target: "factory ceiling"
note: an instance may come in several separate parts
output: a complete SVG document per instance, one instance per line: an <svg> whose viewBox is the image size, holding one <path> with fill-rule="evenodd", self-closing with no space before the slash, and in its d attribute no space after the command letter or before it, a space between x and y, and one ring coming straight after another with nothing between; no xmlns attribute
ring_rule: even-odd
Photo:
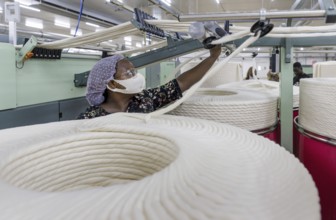
<svg viewBox="0 0 336 220"><path fill-rule="evenodd" d="M20 0L20 20L17 24L18 35L22 35L27 36L32 34L41 38L59 39L73 36L77 28L77 34L86 34L132 20L134 16L133 9L138 8L159 19L173 19L177 20L180 15L193 15L209 13L238 13L242 14L252 12L259 12L264 8L266 12L281 11L320 10L321 8L318 0L135 0L77 0ZM325 18L317 18L309 19L301 18L292 20L292 25L321 25L325 24ZM14 2L10 1L0 0L0 34L4 34L8 33L8 24L5 20L4 6L5 2ZM257 20L253 19L247 19L243 20L231 20L231 23L235 23L246 26L250 26ZM277 26L286 26L288 21L287 19L271 20ZM134 36L132 46L140 43L144 43L143 36ZM38 27L32 27L27 25L27 21L38 21L43 25ZM113 43L118 46L123 45L125 39L116 39ZM78 26L78 18L82 7L82 15Z"/></svg>

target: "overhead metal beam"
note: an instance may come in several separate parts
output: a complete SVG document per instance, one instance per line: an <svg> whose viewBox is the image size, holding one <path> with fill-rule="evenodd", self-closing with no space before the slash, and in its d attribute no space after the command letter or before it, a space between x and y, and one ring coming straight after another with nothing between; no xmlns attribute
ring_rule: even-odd
<svg viewBox="0 0 336 220"><path fill-rule="evenodd" d="M174 57L189 53L204 47L198 40L187 39L189 40L177 41L168 42L168 46L149 52L136 56L129 58L129 59L134 65L137 68L144 66ZM325 46L336 45L336 37L326 37L298 38L291 38L286 40L286 38L270 38L266 36L259 39L249 47L261 47L265 46L270 47L281 47L286 48L285 52L284 59L286 59L286 63L291 62L291 47L309 47L313 45L316 46ZM248 37L244 37L233 42L229 42L226 44L235 44L237 47L244 43Z"/></svg>
<svg viewBox="0 0 336 220"><path fill-rule="evenodd" d="M178 18L178 17L180 13L181 12L179 12L171 6L172 7L165 6L167 5L162 4L162 1L156 0L147 0L150 2L155 5L156 5L162 9L163 10L175 17Z"/></svg>
<svg viewBox="0 0 336 220"><path fill-rule="evenodd" d="M129 58L129 59L134 65L137 68L141 67L164 60L174 57L189 53L199 49L203 48L203 44L196 40L191 39L179 41L174 41L170 39L167 46L159 49L136 56ZM308 47L313 45L316 46L325 46L336 45L336 37L322 37L300 38L270 38L266 36L259 39L249 47L260 47L264 46L273 47L281 47L286 48L284 55L284 59L286 63L291 63L291 47ZM228 42L227 44L233 44L237 46L237 47L244 43L248 37L243 38L239 39L232 42Z"/></svg>
<svg viewBox="0 0 336 220"><path fill-rule="evenodd" d="M260 12L233 12L229 13L217 13L197 14L181 15L179 16L179 20L183 22L194 21L211 21L216 20L214 21L231 20L243 20L260 19L261 15ZM276 11L266 12L266 18L272 19L276 19L299 18L318 18L325 17L327 11L323 10L313 10L315 11L307 10L301 10L299 11Z"/></svg>
<svg viewBox="0 0 336 220"><path fill-rule="evenodd" d="M131 13L134 13L134 8L131 7L123 3L118 2L120 1L115 2L110 0L109 3L114 5L125 10L126 10Z"/></svg>
<svg viewBox="0 0 336 220"><path fill-rule="evenodd" d="M336 21L336 9L335 4L333 0L319 0L320 7L326 11L326 23L335 23Z"/></svg>
<svg viewBox="0 0 336 220"><path fill-rule="evenodd" d="M301 9L305 2L304 0L296 0L291 7L290 11L291 10L296 10ZM306 20L305 21L299 20L301 21L295 22L297 23L292 26L294 26L298 26L304 23L310 22ZM317 4L310 9L314 10L317 8L313 8L319 6L319 3L315 3ZM289 20L293 20L291 18L287 20ZM291 23L293 22L291 21L290 21ZM291 27L292 25L292 24L290 25ZM288 21L287 22L288 25Z"/></svg>
<svg viewBox="0 0 336 220"><path fill-rule="evenodd" d="M305 21L301 20L297 22L292 26L299 26L306 25L312 21L313 20L303 20ZM320 5L321 4L317 3L313 6L312 6L311 10L316 10Z"/></svg>

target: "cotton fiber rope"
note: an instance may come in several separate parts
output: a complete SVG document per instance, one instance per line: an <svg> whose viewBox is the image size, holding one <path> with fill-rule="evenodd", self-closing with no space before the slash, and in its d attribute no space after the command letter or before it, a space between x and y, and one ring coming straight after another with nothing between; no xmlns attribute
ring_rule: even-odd
<svg viewBox="0 0 336 220"><path fill-rule="evenodd" d="M164 115L146 122L142 118L144 114L116 114L88 120L61 122L8 129L0 131L1 146L0 151L0 202L1 218L8 220L30 219L39 220L52 219L73 220L141 219L146 220L195 219L272 220L316 220L320 219L320 211L318 194L311 176L301 163L291 154L271 141L247 131L227 125L204 120Z"/></svg>
<svg viewBox="0 0 336 220"><path fill-rule="evenodd" d="M194 94L197 90L207 79L215 74L223 68L230 59L238 54L245 48L252 44L257 40L259 39L260 33L259 31L257 35L258 36L253 36L249 38L234 51L227 57L225 59L218 63L209 70L203 78L196 83L184 93L182 98L179 99L172 104L166 107L165 107L153 112L146 115L146 121L147 121L153 116L161 115L166 113L174 109Z"/></svg>
<svg viewBox="0 0 336 220"><path fill-rule="evenodd" d="M125 22L125 23L93 33L91 33L80 36L65 39L52 42L44 43L39 44L39 47L50 49L54 49L74 47L83 46L83 45L97 43L112 39L115 39L124 36L138 34L142 32L136 28L131 22ZM276 30L272 30L272 33L267 35L267 37L284 38L305 37L328 36L336 36L336 25L328 25L330 26L310 27L307 26L303 27L295 27L273 28ZM157 26L165 30L179 32L183 32L188 33L188 29L191 23L189 22L182 22L162 20L145 20L149 23ZM242 30L240 31L224 37L218 40L213 41L212 44L218 44L225 43L244 37L242 36L253 35L250 31L248 27L239 27L235 26L237 27L232 27L232 30Z"/></svg>
<svg viewBox="0 0 336 220"><path fill-rule="evenodd" d="M139 52L143 52L151 49L165 47L163 46L167 46L167 42L168 41L164 40L162 41L161 41L157 43L149 45L144 46L144 47L134 49L119 51L113 52L113 54L130 54Z"/></svg>
<svg viewBox="0 0 336 220"><path fill-rule="evenodd" d="M180 22L176 20L146 20L145 19L146 23L157 26L157 27L166 31L181 32L183 32L188 33L190 25L193 23L191 22Z"/></svg>
<svg viewBox="0 0 336 220"><path fill-rule="evenodd" d="M323 32L336 32L336 25L326 25L324 26L309 26L287 27L275 27L272 29L272 33L283 34L287 33L288 34L306 33ZM147 23L154 25L162 29L173 31L177 30L175 29L180 29L180 31L184 32L188 32L189 30L189 26L194 22L179 22L175 20L146 20ZM230 26L230 31L237 32L243 31L250 30L250 27L233 25L234 26Z"/></svg>
<svg viewBox="0 0 336 220"><path fill-rule="evenodd" d="M327 26L323 26L313 27L309 26L297 27L286 27L276 28L272 29L272 32L266 35L268 36L265 37L278 38L296 38L317 37L321 37L336 36L336 25L331 25ZM240 31L237 33L244 31L249 31L251 27L242 27L234 26L229 28L233 30L234 31Z"/></svg>
<svg viewBox="0 0 336 220"><path fill-rule="evenodd" d="M267 37L278 38L300 38L317 37L323 37L336 36L336 32L332 32L328 33L315 33L299 34L271 34L267 35Z"/></svg>
<svg viewBox="0 0 336 220"><path fill-rule="evenodd" d="M98 43L104 41L121 37L124 36L138 34L142 32L136 28L131 22L125 22L125 23L100 31L79 36L73 38L69 38L52 42L44 43L39 44L39 47L50 49L54 49L74 47L82 46L86 44ZM275 38L284 37L305 37L328 36L336 36L336 29L334 24L329 26L313 27L306 27L302 28L296 27L283 29L279 28L271 34L266 35L269 37L277 37ZM190 22L183 23L174 21L161 20L146 20L148 23L156 25L160 28L178 32L184 32L188 33L188 29L190 25ZM249 28L245 27L241 27L242 31L226 36L218 40L213 41L212 44L217 44L226 43L242 37L247 35L251 35ZM310 33L313 32L317 32L319 31L324 32L328 32L335 31L334 33ZM278 33L282 33L284 32L288 34L276 34ZM293 33L296 32L297 34Z"/></svg>
<svg viewBox="0 0 336 220"><path fill-rule="evenodd" d="M318 62L313 64L313 78L326 77L336 77L336 71L335 73L336 65L336 61L329 61L325 62Z"/></svg>
<svg viewBox="0 0 336 220"><path fill-rule="evenodd" d="M284 38L306 37L327 36L336 36L336 25L327 25L325 26L317 26L315 27L311 26L289 27L276 27L272 29L272 33L269 34L265 37ZM147 23L155 25L160 28L169 31L183 32L188 33L189 27L192 22L179 22L175 20L146 20ZM236 39L234 36L238 32L242 34L246 32L250 32L250 27L237 26L233 25L235 26L230 26L230 30L233 34L233 39L227 38L222 38L223 43L229 42ZM329 32L335 32L333 33L327 33ZM252 33L248 34L252 36ZM242 37L237 37L240 38Z"/></svg>
<svg viewBox="0 0 336 220"><path fill-rule="evenodd" d="M277 34L298 34L305 33L324 32L336 32L336 25L327 25L323 26L308 26L288 27L275 27L272 29L272 33ZM246 27L233 25L234 26L230 26L230 30L235 31L251 30L250 29L250 27Z"/></svg>
<svg viewBox="0 0 336 220"><path fill-rule="evenodd" d="M95 32L96 33L91 33L80 36L65 39L52 42L39 44L38 46L43 48L52 49L66 48L80 46L82 45L96 43L125 36L137 34L141 33L141 31L134 27L134 25L130 22L126 22L116 26Z"/></svg>
<svg viewBox="0 0 336 220"><path fill-rule="evenodd" d="M249 90L263 92L276 97L280 98L280 86L279 82L270 81L264 80L242 80L244 81L229 83L217 86L216 88L226 89L230 89ZM295 108L299 107L299 103L300 99L299 96L300 92L299 87L295 86L293 86L293 108Z"/></svg>
<svg viewBox="0 0 336 220"><path fill-rule="evenodd" d="M74 47L82 46L86 44L98 43L104 41L118 38L123 36L139 34L141 31L134 27L134 25L130 22L125 22L125 23L106 29L99 31L72 38L69 38L52 42L44 43L39 44L39 47L49 49L54 49ZM227 36L223 42L228 42L240 38L250 31L242 31L241 33L237 33ZM184 31L185 27L189 27L191 24L184 24L184 28L179 30L174 30L178 32ZM176 28L181 25L175 24ZM219 42L213 43L216 44L220 44ZM153 23L152 21L148 23Z"/></svg>
<svg viewBox="0 0 336 220"><path fill-rule="evenodd" d="M260 92L254 91L243 91L231 89L199 89L195 94L168 114L184 116L210 120L218 122L226 123L245 129L252 131L268 128L276 124L277 122L277 97Z"/></svg>
<svg viewBox="0 0 336 220"><path fill-rule="evenodd" d="M303 128L326 137L336 139L336 119L335 115L336 109L336 78L312 78L310 79L300 79L300 100L299 121Z"/></svg>

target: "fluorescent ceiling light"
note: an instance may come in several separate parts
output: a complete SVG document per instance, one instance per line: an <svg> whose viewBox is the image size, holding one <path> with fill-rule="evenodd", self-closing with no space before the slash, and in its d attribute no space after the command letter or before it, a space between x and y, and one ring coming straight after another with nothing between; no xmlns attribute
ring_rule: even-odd
<svg viewBox="0 0 336 220"><path fill-rule="evenodd" d="M70 28L70 22L68 21L61 20L55 19L54 21L54 25L57 26L63 27L66 28Z"/></svg>
<svg viewBox="0 0 336 220"><path fill-rule="evenodd" d="M40 29L43 29L43 21L39 19L30 18L26 18L25 23L26 26Z"/></svg>
<svg viewBox="0 0 336 220"><path fill-rule="evenodd" d="M15 2L18 2L22 5L28 6L33 5L40 4L40 2L39 1L31 0L15 0Z"/></svg>
<svg viewBox="0 0 336 220"><path fill-rule="evenodd" d="M71 27L70 20L68 17L61 16L57 15L55 15L54 20L54 25L57 26L63 27L65 28L69 28Z"/></svg>
<svg viewBox="0 0 336 220"><path fill-rule="evenodd" d="M86 25L91 26L98 28L101 26L91 23L87 22L86 21Z"/></svg>
<svg viewBox="0 0 336 220"><path fill-rule="evenodd" d="M138 42L136 43L136 47L141 48L142 46L142 44Z"/></svg>
<svg viewBox="0 0 336 220"><path fill-rule="evenodd" d="M40 12L40 9L35 8L24 5L21 5L20 3L20 7L23 8L34 11Z"/></svg>
<svg viewBox="0 0 336 220"><path fill-rule="evenodd" d="M218 0L216 0L216 3L219 4L221 2Z"/></svg>
<svg viewBox="0 0 336 220"><path fill-rule="evenodd" d="M161 0L161 2L162 2L168 6L170 7L171 5L171 0Z"/></svg>
<svg viewBox="0 0 336 220"><path fill-rule="evenodd" d="M118 2L123 3L123 0L117 0Z"/></svg>
<svg viewBox="0 0 336 220"><path fill-rule="evenodd" d="M0 13L3 13L3 9L0 5Z"/></svg>
<svg viewBox="0 0 336 220"><path fill-rule="evenodd" d="M130 41L125 41L125 45L130 46L132 45L132 42Z"/></svg>
<svg viewBox="0 0 336 220"><path fill-rule="evenodd" d="M132 42L132 37L128 36L127 36L123 38L125 39L123 40L127 41Z"/></svg>

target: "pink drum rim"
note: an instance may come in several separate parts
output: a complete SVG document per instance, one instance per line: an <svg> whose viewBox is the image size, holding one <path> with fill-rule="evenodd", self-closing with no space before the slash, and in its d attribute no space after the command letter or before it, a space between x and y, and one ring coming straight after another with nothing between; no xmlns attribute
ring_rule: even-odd
<svg viewBox="0 0 336 220"><path fill-rule="evenodd" d="M303 128L302 125L299 124L298 119L299 121L299 116L297 116L294 118L294 122L295 126L299 132L311 138L322 142L327 143L336 147L336 139L331 138L320 135Z"/></svg>
<svg viewBox="0 0 336 220"><path fill-rule="evenodd" d="M275 131L278 125L279 120L278 120L274 123L276 124L274 124L269 127L256 130L250 131L254 133L255 133L259 135L263 135L274 131L274 129Z"/></svg>

